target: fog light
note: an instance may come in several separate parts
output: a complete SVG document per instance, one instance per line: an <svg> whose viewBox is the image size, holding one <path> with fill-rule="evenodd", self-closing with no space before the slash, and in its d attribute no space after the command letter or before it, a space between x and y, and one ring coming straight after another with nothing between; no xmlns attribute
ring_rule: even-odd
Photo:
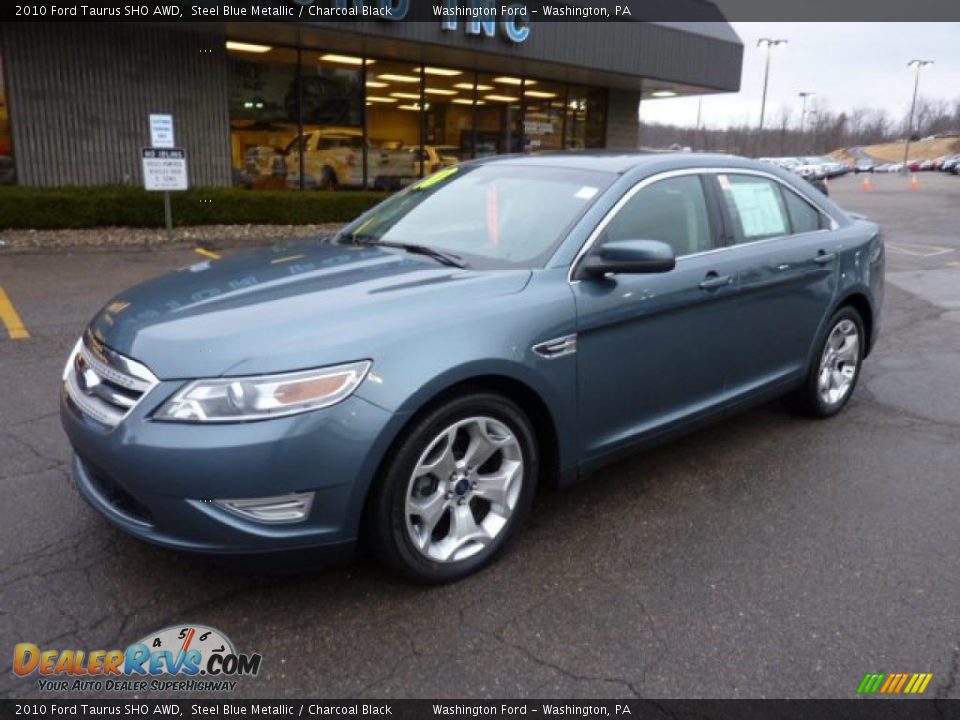
<svg viewBox="0 0 960 720"><path fill-rule="evenodd" d="M232 513L257 522L274 524L303 522L309 515L315 493L307 492L260 498L232 499L214 500L215 504Z"/></svg>

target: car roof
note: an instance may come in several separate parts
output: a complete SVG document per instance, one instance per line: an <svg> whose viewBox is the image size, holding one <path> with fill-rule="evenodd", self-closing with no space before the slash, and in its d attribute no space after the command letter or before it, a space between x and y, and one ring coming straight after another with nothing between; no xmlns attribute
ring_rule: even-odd
<svg viewBox="0 0 960 720"><path fill-rule="evenodd" d="M659 152L645 151L629 152L607 151L568 151L538 153L530 155L505 155L479 159L472 162L479 164L521 165L586 170L622 174L635 170L646 168L652 170L675 168L723 166L730 167L764 167L756 161L731 155L684 152Z"/></svg>

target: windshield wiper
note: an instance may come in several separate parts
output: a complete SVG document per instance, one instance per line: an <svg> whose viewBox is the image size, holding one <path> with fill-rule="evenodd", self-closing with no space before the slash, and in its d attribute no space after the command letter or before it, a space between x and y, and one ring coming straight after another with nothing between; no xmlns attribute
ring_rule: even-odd
<svg viewBox="0 0 960 720"><path fill-rule="evenodd" d="M413 254L425 255L443 264L463 269L468 266L459 255L439 250L428 246L410 243L402 243L369 239L365 239L361 236L347 236L358 245L377 246L400 249Z"/></svg>

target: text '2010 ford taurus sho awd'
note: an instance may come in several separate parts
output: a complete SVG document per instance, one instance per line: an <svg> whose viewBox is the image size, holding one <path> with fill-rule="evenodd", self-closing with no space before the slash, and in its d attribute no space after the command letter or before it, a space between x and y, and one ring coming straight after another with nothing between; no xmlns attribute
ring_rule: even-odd
<svg viewBox="0 0 960 720"><path fill-rule="evenodd" d="M488 563L518 531L538 485L571 483L606 461L731 410L781 395L811 416L831 417L847 403L878 332L885 252L877 225L847 214L801 179L778 169L737 158L690 155L573 154L494 158L445 168L373 208L333 237L202 262L125 291L105 305L78 342L63 373L62 421L75 451L72 470L81 495L116 525L140 538L173 548L208 553L267 553L314 547L347 554L363 535L389 566L413 579L446 582Z"/></svg>

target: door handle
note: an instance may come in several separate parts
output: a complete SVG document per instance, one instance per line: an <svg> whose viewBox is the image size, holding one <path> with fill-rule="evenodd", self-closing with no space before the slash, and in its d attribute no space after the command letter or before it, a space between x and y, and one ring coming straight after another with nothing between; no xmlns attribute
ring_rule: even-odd
<svg viewBox="0 0 960 720"><path fill-rule="evenodd" d="M698 284L701 289L708 290L716 289L728 285L732 282L733 278L731 275L718 275L712 272L706 275L706 278Z"/></svg>
<svg viewBox="0 0 960 720"><path fill-rule="evenodd" d="M837 253L834 252L828 253L821 251L813 258L813 262L818 263L816 264L824 265L834 261L837 257Z"/></svg>

